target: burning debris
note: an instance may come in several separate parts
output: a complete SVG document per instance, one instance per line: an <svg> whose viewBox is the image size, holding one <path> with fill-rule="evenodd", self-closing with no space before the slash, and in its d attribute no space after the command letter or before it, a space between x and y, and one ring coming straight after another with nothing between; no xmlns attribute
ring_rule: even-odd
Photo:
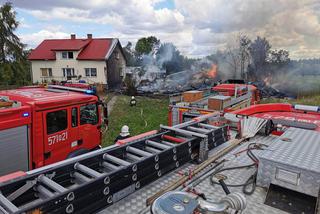
<svg viewBox="0 0 320 214"><path fill-rule="evenodd" d="M217 81L218 73L218 66L212 62L208 60L200 60L194 64L191 69L167 75L166 71L153 64L149 64L144 66L136 67L127 67L127 74L129 74L135 83L138 92L143 93L172 93L185 91L193 89L202 89L207 88L211 86Z"/></svg>
<svg viewBox="0 0 320 214"><path fill-rule="evenodd" d="M171 43L160 44L157 39L157 44L151 44L149 52L140 52L129 48L128 50L134 61L131 65L137 67L128 67L127 71L133 81L138 93L161 93L165 94L185 91L190 90L202 90L220 83L218 80L235 79L246 79L246 81L252 81L261 91L262 97L274 97L281 98L288 97L292 98L301 95L319 91L318 80L309 76L312 75L317 75L319 63L318 61L290 61L287 51L274 51L270 50L269 42L264 38L257 37L254 41L248 40L247 36L242 36L236 46L226 51L219 51L201 59L191 59L181 55L178 49ZM249 46L243 46L243 41L246 39ZM269 49L261 49L261 47L269 47Z"/></svg>
<svg viewBox="0 0 320 214"><path fill-rule="evenodd" d="M258 81L256 82L252 82L252 84L256 86L259 90L261 94L261 97L264 98L272 97L279 98L297 98L293 95L288 93L285 93L274 88L267 82L263 81Z"/></svg>
<svg viewBox="0 0 320 214"><path fill-rule="evenodd" d="M202 60L192 66L192 69L179 72L172 74L167 75L165 70L161 69L155 65L148 65L137 67L127 67L127 73L133 79L138 92L142 94L149 93L158 93L167 94L181 92L191 90L200 90L207 89L216 84L219 84L220 75L218 73L218 66L210 61L204 61ZM252 82L251 84L255 85L259 90L263 98L271 97L280 98L296 98L292 94L283 92L275 88L270 84L271 78L265 78L264 81L260 81Z"/></svg>

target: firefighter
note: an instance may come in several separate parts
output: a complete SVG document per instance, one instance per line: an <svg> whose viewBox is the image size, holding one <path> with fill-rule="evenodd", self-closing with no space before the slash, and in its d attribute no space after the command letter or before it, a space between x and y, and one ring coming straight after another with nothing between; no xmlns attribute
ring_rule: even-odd
<svg viewBox="0 0 320 214"><path fill-rule="evenodd" d="M134 96L132 96L130 102L130 106L136 106L137 101L136 100Z"/></svg>
<svg viewBox="0 0 320 214"><path fill-rule="evenodd" d="M118 135L114 141L115 143L119 140L122 140L130 137L129 128L127 125L123 125L125 126L122 126L121 131L119 135L119 137Z"/></svg>

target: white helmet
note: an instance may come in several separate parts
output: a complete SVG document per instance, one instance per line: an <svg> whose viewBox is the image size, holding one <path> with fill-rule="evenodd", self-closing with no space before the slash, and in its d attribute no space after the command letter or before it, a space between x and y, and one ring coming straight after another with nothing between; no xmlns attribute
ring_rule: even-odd
<svg viewBox="0 0 320 214"><path fill-rule="evenodd" d="M125 126L122 126L120 135L123 137L125 137L131 134L129 132L129 127L127 125L123 125Z"/></svg>

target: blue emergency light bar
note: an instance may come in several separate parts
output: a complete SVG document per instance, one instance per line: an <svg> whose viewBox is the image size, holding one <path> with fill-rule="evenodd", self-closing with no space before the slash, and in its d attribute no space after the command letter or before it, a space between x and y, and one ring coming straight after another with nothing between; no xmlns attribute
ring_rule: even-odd
<svg viewBox="0 0 320 214"><path fill-rule="evenodd" d="M95 93L95 91L93 90L87 89L83 89L79 88L71 87L56 85L48 85L48 88L51 89L56 89L68 91L79 92L87 94L94 95Z"/></svg>
<svg viewBox="0 0 320 214"><path fill-rule="evenodd" d="M86 90L85 93L88 94L95 94L93 90Z"/></svg>
<svg viewBox="0 0 320 214"><path fill-rule="evenodd" d="M22 116L24 117L28 117L30 115L29 112L24 112Z"/></svg>

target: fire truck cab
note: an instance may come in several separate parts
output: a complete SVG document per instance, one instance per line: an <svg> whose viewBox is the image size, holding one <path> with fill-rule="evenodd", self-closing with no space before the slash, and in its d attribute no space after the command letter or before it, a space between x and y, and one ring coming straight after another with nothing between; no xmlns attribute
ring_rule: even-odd
<svg viewBox="0 0 320 214"><path fill-rule="evenodd" d="M11 173L17 171L26 171L50 164L59 161L99 148L101 143L101 129L103 117L99 99L88 90L83 90L83 92L79 92L63 90L63 88L42 88L24 88L4 91L0 91L0 113L1 117L0 124L0 175Z"/></svg>

